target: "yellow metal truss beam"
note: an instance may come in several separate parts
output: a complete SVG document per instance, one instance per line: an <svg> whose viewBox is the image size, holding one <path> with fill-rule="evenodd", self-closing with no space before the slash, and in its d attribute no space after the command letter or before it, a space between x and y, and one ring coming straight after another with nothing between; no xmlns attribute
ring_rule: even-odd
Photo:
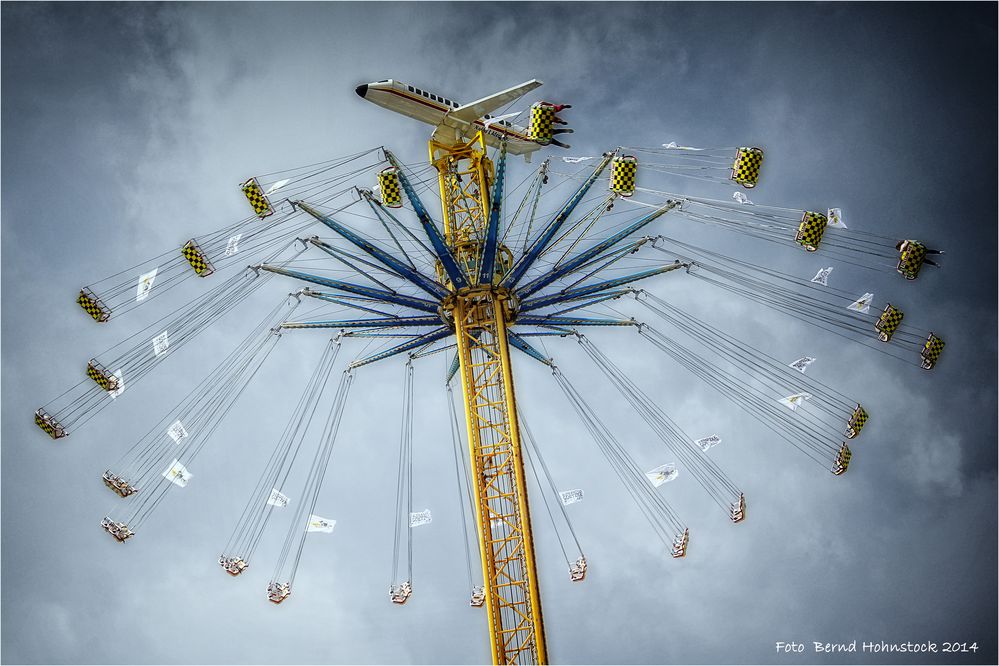
<svg viewBox="0 0 999 666"><path fill-rule="evenodd" d="M445 304L454 320L464 398L481 560L492 655L494 664L548 663L525 477L521 453L515 395L506 328L511 311L508 291L488 284L461 290ZM430 142L430 158L438 170L446 239L468 276L475 276L489 210L488 194L492 176L492 166L486 155L481 133L474 141L454 147Z"/></svg>

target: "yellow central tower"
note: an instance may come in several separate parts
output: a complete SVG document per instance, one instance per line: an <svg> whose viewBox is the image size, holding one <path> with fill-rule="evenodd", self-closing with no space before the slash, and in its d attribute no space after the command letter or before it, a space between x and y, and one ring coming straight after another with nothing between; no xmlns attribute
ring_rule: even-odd
<svg viewBox="0 0 999 666"><path fill-rule="evenodd" d="M470 142L448 145L430 141L430 159L438 172L446 242L471 285L458 290L443 303L444 311L454 322L465 408L478 534L493 663L498 664L548 663L525 477L521 452L515 394L506 327L515 320L518 304L513 294L497 285L511 263L510 250L499 244L490 282L479 280L491 203L489 199L494 174L481 132ZM446 281L443 269L438 269L440 279Z"/></svg>

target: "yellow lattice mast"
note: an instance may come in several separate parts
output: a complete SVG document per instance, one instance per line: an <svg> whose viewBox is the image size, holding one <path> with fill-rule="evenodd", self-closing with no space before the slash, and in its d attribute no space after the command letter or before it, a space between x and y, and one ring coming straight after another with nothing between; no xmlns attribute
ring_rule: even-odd
<svg viewBox="0 0 999 666"><path fill-rule="evenodd" d="M472 141L451 146L430 141L430 159L438 171L446 242L472 285L458 290L444 302L444 310L453 316L464 398L477 524L493 661L497 664L547 663L547 658L526 485L518 428L515 394L506 329L517 311L510 292L496 285L510 263L510 252L502 245L498 250L493 282L476 284L490 210L489 194L494 168L486 156L484 138L480 132Z"/></svg>

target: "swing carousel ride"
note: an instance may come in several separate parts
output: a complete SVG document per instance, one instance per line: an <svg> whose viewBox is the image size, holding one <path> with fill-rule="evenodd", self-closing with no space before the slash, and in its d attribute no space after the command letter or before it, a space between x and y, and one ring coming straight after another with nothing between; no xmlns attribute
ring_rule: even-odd
<svg viewBox="0 0 999 666"><path fill-rule="evenodd" d="M106 324L197 278L219 283L144 329L88 360L83 381L35 411L35 424L54 440L67 437L276 276L299 287L268 311L237 345L103 474L103 483L119 498L100 526L122 544L137 535L164 498L189 484L192 464L285 334L309 328L333 331L218 558L223 571L234 577L244 575L276 511L292 514L266 597L277 605L289 599L308 535L333 531L335 522L314 513L353 383L362 367L388 359L404 359L391 602L404 605L413 593L411 530L433 520L429 511L412 511L412 466L415 365L441 353L450 360L444 382L461 509L473 526L465 531L471 607L484 607L494 663L546 663L547 657L528 494L528 471L536 482L531 492L555 523L571 582L585 581L588 565L566 507L583 499L581 489L560 490L517 404L511 353L544 365L664 547L664 557L686 558L691 532L659 488L683 471L691 475L732 524L747 520L747 500L739 486L708 454L720 436L693 439L635 379L583 332L592 327L630 329L834 476L848 472L854 453L850 445L870 417L862 402L808 376L812 357L783 361L646 289L660 280L695 280L872 348L902 363L932 370L945 346L940 336L908 326L900 303L876 303L872 293L849 294L830 283L833 264L810 277L780 271L683 240L684 223L698 223L873 270L893 267L909 281L939 252L914 239L899 240L847 228L841 209L810 210L753 204L747 193L761 183L764 149L754 146L698 148L671 143L653 147L617 147L601 155L542 159L513 187L508 156L531 157L550 145L567 150L563 113L570 105L537 102L523 113L505 111L541 83L536 79L467 104L398 81L384 80L357 87L361 98L433 126L428 163L405 164L385 146L250 179L239 185L253 213L226 227L184 241L181 247L80 289L76 302L97 324ZM534 346L545 338L574 340L677 461L646 471L554 359ZM690 197L663 185L681 177L740 189L727 198ZM291 501L285 491L296 460L306 467L304 485ZM655 323L622 315L611 305L631 298ZM341 348L363 338L373 350L340 364ZM303 302L326 308L321 319L292 317ZM667 216L675 221L668 236L658 232L656 221ZM326 270L306 267L305 253L324 259ZM440 218L435 220L424 200L440 200ZM474 552L478 553L482 576L473 580Z"/></svg>

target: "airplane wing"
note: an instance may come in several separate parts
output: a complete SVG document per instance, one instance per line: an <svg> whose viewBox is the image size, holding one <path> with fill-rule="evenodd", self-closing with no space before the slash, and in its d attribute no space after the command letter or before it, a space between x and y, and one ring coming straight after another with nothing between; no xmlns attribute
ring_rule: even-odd
<svg viewBox="0 0 999 666"><path fill-rule="evenodd" d="M474 122L487 114L516 100L531 91L541 86L542 82L535 79L526 82L462 106L452 111L447 115L453 118L467 122Z"/></svg>

